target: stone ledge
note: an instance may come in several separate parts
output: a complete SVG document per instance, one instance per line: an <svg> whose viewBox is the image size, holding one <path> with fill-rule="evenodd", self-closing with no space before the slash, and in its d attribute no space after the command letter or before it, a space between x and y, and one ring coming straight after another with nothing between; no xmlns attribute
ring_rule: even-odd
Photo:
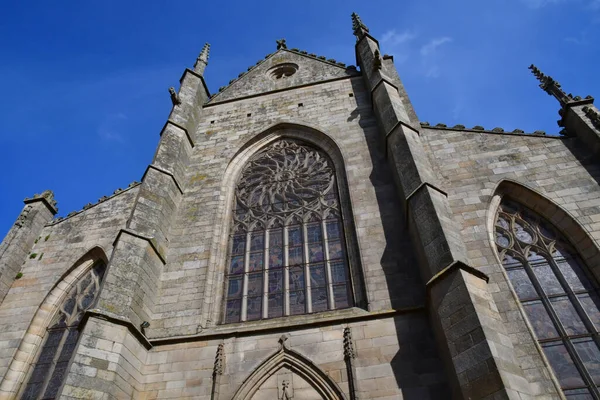
<svg viewBox="0 0 600 400"><path fill-rule="evenodd" d="M126 327L147 350L150 350L153 346L137 327L128 319L124 317L104 311L97 309L92 309L86 311L80 324L80 330L83 329L89 318L94 318L102 320L107 321L114 324Z"/></svg>
<svg viewBox="0 0 600 400"><path fill-rule="evenodd" d="M426 284L426 288L429 289L438 282L444 279L448 275L458 269L460 269L483 280L487 283L489 282L489 276L486 274L460 261L454 261L448 266L443 269L432 277Z"/></svg>
<svg viewBox="0 0 600 400"><path fill-rule="evenodd" d="M184 193L183 190L179 184L173 173L169 171L163 169L152 164L150 164L147 168L142 177L142 182L150 169L153 169L164 174L168 176L170 176L181 195L182 194Z"/></svg>
<svg viewBox="0 0 600 400"><path fill-rule="evenodd" d="M166 257L162 253L157 244L155 238L145 236L134 231L133 230L124 228L120 230L115 239L113 243L113 249L117 243L120 238L121 234L125 233L137 238L144 240L148 242L163 264L166 265Z"/></svg>
<svg viewBox="0 0 600 400"><path fill-rule="evenodd" d="M196 77L200 79L206 92L209 99L210 99L210 92L207 86L203 76L199 74L188 68L186 68L183 73L180 79L180 84L182 83L185 77L185 75L189 73Z"/></svg>
<svg viewBox="0 0 600 400"><path fill-rule="evenodd" d="M424 313L427 309L423 305L401 309L370 312L357 308L307 315L303 315L270 319L262 321L246 322L234 324L219 325L200 334L149 339L150 343L155 346L198 341L221 339L233 337L243 337L307 329L316 327L365 321L391 317L412 313ZM314 320L306 320L307 316Z"/></svg>
<svg viewBox="0 0 600 400"><path fill-rule="evenodd" d="M195 146L195 142L194 144L193 140L189 134L188 130L184 127L180 125L169 119L170 120L167 120L161 131L159 136L163 137L162 136L165 130L168 125L172 125L184 131L185 134L192 148L196 147Z"/></svg>

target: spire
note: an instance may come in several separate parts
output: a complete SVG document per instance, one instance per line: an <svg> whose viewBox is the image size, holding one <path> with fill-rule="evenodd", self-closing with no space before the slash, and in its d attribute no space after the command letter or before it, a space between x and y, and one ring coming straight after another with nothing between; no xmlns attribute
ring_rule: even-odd
<svg viewBox="0 0 600 400"><path fill-rule="evenodd" d="M357 39L361 39L365 34L369 32L369 29L364 24L359 16L359 15L354 12L351 14L352 20L352 24L353 32Z"/></svg>
<svg viewBox="0 0 600 400"><path fill-rule="evenodd" d="M570 103L577 102L581 102L582 98L579 96L574 96L571 94L566 94L562 89L560 83L556 81L551 77L546 75L539 70L535 65L531 64L529 68L538 80L541 82L539 86L550 95L554 97L558 100L562 107ZM593 99L591 96L587 96L583 101L583 102L587 103L591 100L593 103Z"/></svg>
<svg viewBox="0 0 600 400"><path fill-rule="evenodd" d="M194 72L198 73L199 75L203 75L205 69L208 63L210 49L210 45L209 43L205 43L194 65Z"/></svg>

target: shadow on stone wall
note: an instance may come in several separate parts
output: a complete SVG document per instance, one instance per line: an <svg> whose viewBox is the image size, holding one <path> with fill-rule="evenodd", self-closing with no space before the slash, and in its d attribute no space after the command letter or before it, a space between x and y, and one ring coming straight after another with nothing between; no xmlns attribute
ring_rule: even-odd
<svg viewBox="0 0 600 400"><path fill-rule="evenodd" d="M395 320L399 349L390 362L398 385L405 400L438 399L447 399L450 393L425 307L426 298L425 287L421 278L416 255L410 239L405 218L405 211L402 206L385 153L385 142L371 109L369 94L362 81L352 80L353 89L359 106L349 114L348 121L359 120L359 125L363 128L373 168L369 178L376 192L377 202L385 237L385 248L380 262L386 278L387 293L378 293L378 288L368 287L369 310L377 310L391 308L395 310L409 310L419 306L423 309L399 315ZM389 298L389 305L382 299Z"/></svg>

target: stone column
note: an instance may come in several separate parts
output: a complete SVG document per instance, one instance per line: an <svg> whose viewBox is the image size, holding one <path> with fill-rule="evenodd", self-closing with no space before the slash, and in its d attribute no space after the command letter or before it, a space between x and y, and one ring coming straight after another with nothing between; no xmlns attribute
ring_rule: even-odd
<svg viewBox="0 0 600 400"><path fill-rule="evenodd" d="M517 363L512 345L491 295L487 289L487 276L468 265L468 260L458 224L453 220L446 194L440 185L421 142L418 121L392 64L382 57L377 40L372 37L358 16L353 14L354 32L357 37L356 50L357 60L371 94L372 103L386 147L388 160L407 213L410 235L419 255L421 272L428 292L428 309L437 339L451 379L455 398L476 399L491 396L495 398L520 398L518 393L529 394L528 383Z"/></svg>

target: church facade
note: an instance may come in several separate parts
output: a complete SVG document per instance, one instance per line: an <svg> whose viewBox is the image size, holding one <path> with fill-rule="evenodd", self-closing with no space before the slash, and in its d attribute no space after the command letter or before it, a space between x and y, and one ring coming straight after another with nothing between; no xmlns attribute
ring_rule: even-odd
<svg viewBox="0 0 600 400"><path fill-rule="evenodd" d="M25 200L24 209L0 246L0 399L204 399L208 400L317 399L600 399L600 246L600 116L591 99L566 94L555 80L531 67L542 89L559 100L561 136L429 123L419 121L390 56L385 55L358 15L352 14L358 68L292 48L280 39L274 52L211 96L203 79L210 48L205 45L193 68L184 70L179 90L169 89L173 104L155 155L140 181L62 218L55 218L58 206L50 190Z"/></svg>

